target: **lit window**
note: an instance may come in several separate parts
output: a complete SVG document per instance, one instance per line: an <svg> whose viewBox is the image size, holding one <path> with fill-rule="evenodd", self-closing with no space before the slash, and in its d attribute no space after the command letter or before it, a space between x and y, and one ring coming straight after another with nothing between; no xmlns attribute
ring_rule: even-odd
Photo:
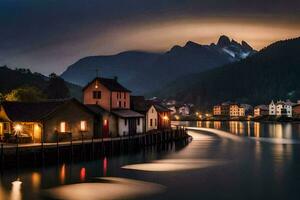
<svg viewBox="0 0 300 200"><path fill-rule="evenodd" d="M81 121L80 124L80 130L82 131L86 131L87 129L87 122L85 121Z"/></svg>
<svg viewBox="0 0 300 200"><path fill-rule="evenodd" d="M61 122L60 125L60 132L64 133L65 131L66 133L66 122Z"/></svg>

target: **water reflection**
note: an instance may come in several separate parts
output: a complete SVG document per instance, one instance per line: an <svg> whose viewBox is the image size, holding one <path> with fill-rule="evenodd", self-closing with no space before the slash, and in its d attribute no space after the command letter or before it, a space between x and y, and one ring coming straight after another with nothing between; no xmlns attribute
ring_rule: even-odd
<svg viewBox="0 0 300 200"><path fill-rule="evenodd" d="M84 182L86 177L86 170L84 167L80 169L80 181Z"/></svg>
<svg viewBox="0 0 300 200"><path fill-rule="evenodd" d="M107 176L107 159L108 158L104 157L103 162L103 176Z"/></svg>
<svg viewBox="0 0 300 200"><path fill-rule="evenodd" d="M161 185L148 182L134 180L130 179L110 177L105 178L99 178L96 182L75 184L67 185L47 190L44 192L44 196L56 199L75 200L80 200L87 199L91 200L106 199L131 199L140 197L144 197L150 195L163 192L165 189L165 187Z"/></svg>
<svg viewBox="0 0 300 200"><path fill-rule="evenodd" d="M252 122L248 121L244 122L238 121L208 121L204 122L200 121L195 124L192 122L186 125L189 126L203 128L212 128L222 130L241 136L253 137L260 138L267 138L300 139L300 123L268 123Z"/></svg>
<svg viewBox="0 0 300 200"><path fill-rule="evenodd" d="M63 184L65 183L66 175L66 166L64 163L61 167L60 172L60 177L59 175L60 179L60 183Z"/></svg>
<svg viewBox="0 0 300 200"><path fill-rule="evenodd" d="M224 164L226 163L226 161L220 160L199 159L165 159L163 160L159 160L153 161L149 163L136 164L123 166L122 168L125 169L135 170L144 171L160 172L175 171L188 170L192 170L204 168L211 167Z"/></svg>
<svg viewBox="0 0 300 200"><path fill-rule="evenodd" d="M18 179L17 180L12 182L11 196L10 199L13 200L20 200L22 199L21 190L21 186L22 182Z"/></svg>

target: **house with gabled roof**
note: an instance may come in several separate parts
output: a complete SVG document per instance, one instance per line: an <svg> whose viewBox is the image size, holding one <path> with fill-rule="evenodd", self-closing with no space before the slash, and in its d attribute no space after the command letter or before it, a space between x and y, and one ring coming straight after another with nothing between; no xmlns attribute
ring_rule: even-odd
<svg viewBox="0 0 300 200"><path fill-rule="evenodd" d="M164 106L156 102L149 100L144 100L146 99L142 96L132 96L131 101L131 105L132 109L145 115L145 130L148 131L158 129L168 129L171 127L170 118L171 114L171 110Z"/></svg>
<svg viewBox="0 0 300 200"><path fill-rule="evenodd" d="M102 126L101 129L103 136L108 137L121 136L132 135L144 132L144 125L143 121L144 115L141 114L130 109L130 93L132 92L120 84L116 78L111 79L107 78L103 78L97 77L89 83L83 88L83 98L84 104L88 107L93 109L101 118L100 118ZM98 107L98 109L94 109Z"/></svg>
<svg viewBox="0 0 300 200"><path fill-rule="evenodd" d="M33 102L2 102L0 106L0 135L1 139L12 139L16 136L18 136L18 140L22 142L56 142L57 140L62 141L79 140L83 137L86 138L90 138L94 137L94 123L95 117L94 113L87 109L85 106L75 99L68 99L64 100L49 101Z"/></svg>

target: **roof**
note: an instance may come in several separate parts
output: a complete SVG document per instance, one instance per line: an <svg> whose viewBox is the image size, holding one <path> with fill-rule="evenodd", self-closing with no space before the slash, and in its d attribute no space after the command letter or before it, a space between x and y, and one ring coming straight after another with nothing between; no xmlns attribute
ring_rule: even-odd
<svg viewBox="0 0 300 200"><path fill-rule="evenodd" d="M150 101L146 100L145 100L144 96L131 96L130 99L131 109L138 112L146 113L149 109L151 106L152 105Z"/></svg>
<svg viewBox="0 0 300 200"><path fill-rule="evenodd" d="M256 108L254 109L258 109L267 110L269 109L268 106L264 105L259 105L254 107Z"/></svg>
<svg viewBox="0 0 300 200"><path fill-rule="evenodd" d="M40 121L47 117L56 111L62 106L69 102L74 102L81 106L85 109L88 110L86 107L75 99L65 99L63 100L53 100L49 101L33 102L2 102L1 104L3 107L9 119L13 121L21 121L25 122L36 121Z"/></svg>
<svg viewBox="0 0 300 200"><path fill-rule="evenodd" d="M171 110L164 106L159 104L153 104L153 105L157 111L158 112L170 112Z"/></svg>
<svg viewBox="0 0 300 200"><path fill-rule="evenodd" d="M141 114L132 110L127 109L123 109L121 110L113 110L112 113L119 117L124 118L138 118L143 117L145 116Z"/></svg>
<svg viewBox="0 0 300 200"><path fill-rule="evenodd" d="M120 84L117 80L117 79L102 78L98 77L96 78L87 84L83 89L84 90L88 87L93 83L96 81L97 81L111 91L126 92L132 92Z"/></svg>
<svg viewBox="0 0 300 200"><path fill-rule="evenodd" d="M92 105L85 105L89 110L98 115L101 115L105 113L109 113L109 111L105 110L105 109L98 105L90 104Z"/></svg>

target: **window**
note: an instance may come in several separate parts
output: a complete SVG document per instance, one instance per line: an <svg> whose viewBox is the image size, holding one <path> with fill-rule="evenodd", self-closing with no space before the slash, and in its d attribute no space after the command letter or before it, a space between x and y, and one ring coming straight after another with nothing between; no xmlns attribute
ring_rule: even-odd
<svg viewBox="0 0 300 200"><path fill-rule="evenodd" d="M138 118L137 120L137 124L139 127L140 123L140 118Z"/></svg>
<svg viewBox="0 0 300 200"><path fill-rule="evenodd" d="M124 124L125 122L125 126L127 126L127 119L125 119Z"/></svg>
<svg viewBox="0 0 300 200"><path fill-rule="evenodd" d="M60 132L65 133L66 131L66 122L61 122L60 125Z"/></svg>
<svg viewBox="0 0 300 200"><path fill-rule="evenodd" d="M119 103L119 107L122 107L121 102L120 100Z"/></svg>
<svg viewBox="0 0 300 200"><path fill-rule="evenodd" d="M124 103L124 107L126 108L126 100Z"/></svg>
<svg viewBox="0 0 300 200"><path fill-rule="evenodd" d="M80 121L80 130L83 131L87 131L87 121Z"/></svg>
<svg viewBox="0 0 300 200"><path fill-rule="evenodd" d="M93 91L93 99L101 99L101 91Z"/></svg>
<svg viewBox="0 0 300 200"><path fill-rule="evenodd" d="M127 96L125 92L124 93L124 99L126 99L126 95Z"/></svg>
<svg viewBox="0 0 300 200"><path fill-rule="evenodd" d="M153 119L150 119L150 126L153 126Z"/></svg>
<svg viewBox="0 0 300 200"><path fill-rule="evenodd" d="M4 131L8 131L8 123L4 123L3 125L3 129Z"/></svg>

